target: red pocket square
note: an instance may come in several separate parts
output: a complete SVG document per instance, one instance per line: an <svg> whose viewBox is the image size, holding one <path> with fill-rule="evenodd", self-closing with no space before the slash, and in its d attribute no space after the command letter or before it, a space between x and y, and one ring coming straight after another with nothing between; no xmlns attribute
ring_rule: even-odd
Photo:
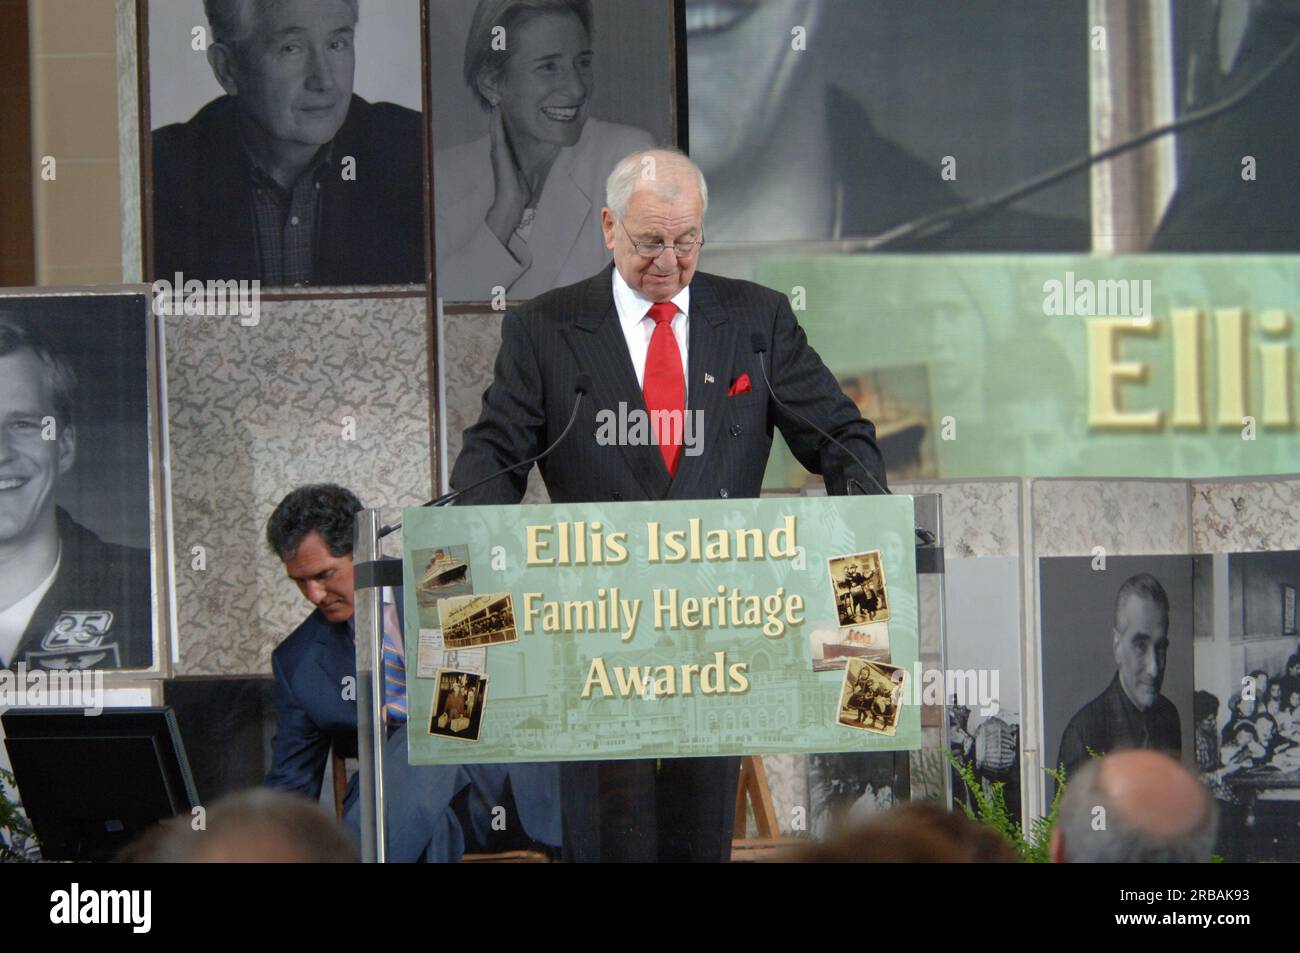
<svg viewBox="0 0 1300 953"><path fill-rule="evenodd" d="M747 373L743 373L733 381L728 390L728 397L731 397L752 391L750 380Z"/></svg>

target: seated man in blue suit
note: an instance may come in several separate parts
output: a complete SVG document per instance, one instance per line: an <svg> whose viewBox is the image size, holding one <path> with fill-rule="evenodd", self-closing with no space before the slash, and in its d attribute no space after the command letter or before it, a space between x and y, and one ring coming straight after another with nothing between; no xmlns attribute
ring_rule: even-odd
<svg viewBox="0 0 1300 953"><path fill-rule="evenodd" d="M284 497L267 522L267 541L315 611L272 652L277 722L268 786L319 798L330 746L349 757L357 753L357 723L352 539L355 513L363 506L354 494L338 485L304 485ZM412 766L406 761L405 674L399 639L385 654L388 730L384 761L388 808L388 858L397 861L459 861L467 841L500 849L541 845L554 848L561 843L558 766L551 764L453 766ZM358 777L353 776L345 800L345 821L355 833L359 830ZM494 807L506 807L506 832L492 830ZM453 804L459 805L469 821L468 837ZM400 608L400 593L392 609Z"/></svg>

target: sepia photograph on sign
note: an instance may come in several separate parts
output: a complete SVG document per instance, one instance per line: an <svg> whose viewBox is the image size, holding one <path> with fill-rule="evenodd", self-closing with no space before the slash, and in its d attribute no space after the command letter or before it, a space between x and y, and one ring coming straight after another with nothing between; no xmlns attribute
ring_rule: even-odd
<svg viewBox="0 0 1300 953"><path fill-rule="evenodd" d="M518 638L511 594L502 592L451 597L437 600L445 650L515 642Z"/></svg>

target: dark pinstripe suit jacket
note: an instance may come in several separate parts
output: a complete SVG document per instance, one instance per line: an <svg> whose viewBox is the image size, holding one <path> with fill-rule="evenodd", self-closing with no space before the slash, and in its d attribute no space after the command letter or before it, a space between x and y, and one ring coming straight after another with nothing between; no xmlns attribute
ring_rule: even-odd
<svg viewBox="0 0 1300 953"><path fill-rule="evenodd" d="M882 485L886 478L872 423L863 419L807 340L784 295L755 284L697 272L690 285L687 410L702 410L703 441L699 455L682 455L676 479L670 479L657 446L600 445L596 437L598 412L646 409L612 296L612 265L591 279L541 295L506 316L492 384L484 394L480 420L464 434L464 447L453 469L451 487L463 487L510 463L532 457L559 436L573 409L575 378L585 371L594 384L567 439L539 465L552 502L758 497L776 425L799 460L811 472L822 474L830 494L844 494L846 479L859 469L844 453L770 400L752 343L753 331L761 332L768 345L768 374L780 399L854 449ZM526 486L526 472L514 472L459 497L461 505L518 503ZM749 392L727 397L730 384L745 373L753 386Z"/></svg>

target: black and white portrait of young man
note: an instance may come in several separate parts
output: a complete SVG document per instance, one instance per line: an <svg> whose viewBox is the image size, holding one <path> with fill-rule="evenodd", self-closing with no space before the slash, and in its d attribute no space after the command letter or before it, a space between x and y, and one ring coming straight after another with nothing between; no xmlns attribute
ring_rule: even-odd
<svg viewBox="0 0 1300 953"><path fill-rule="evenodd" d="M151 544L158 521L153 518L149 381L150 301L144 294L0 296L0 667L57 670L96 669L149 669L156 664L155 588Z"/></svg>

